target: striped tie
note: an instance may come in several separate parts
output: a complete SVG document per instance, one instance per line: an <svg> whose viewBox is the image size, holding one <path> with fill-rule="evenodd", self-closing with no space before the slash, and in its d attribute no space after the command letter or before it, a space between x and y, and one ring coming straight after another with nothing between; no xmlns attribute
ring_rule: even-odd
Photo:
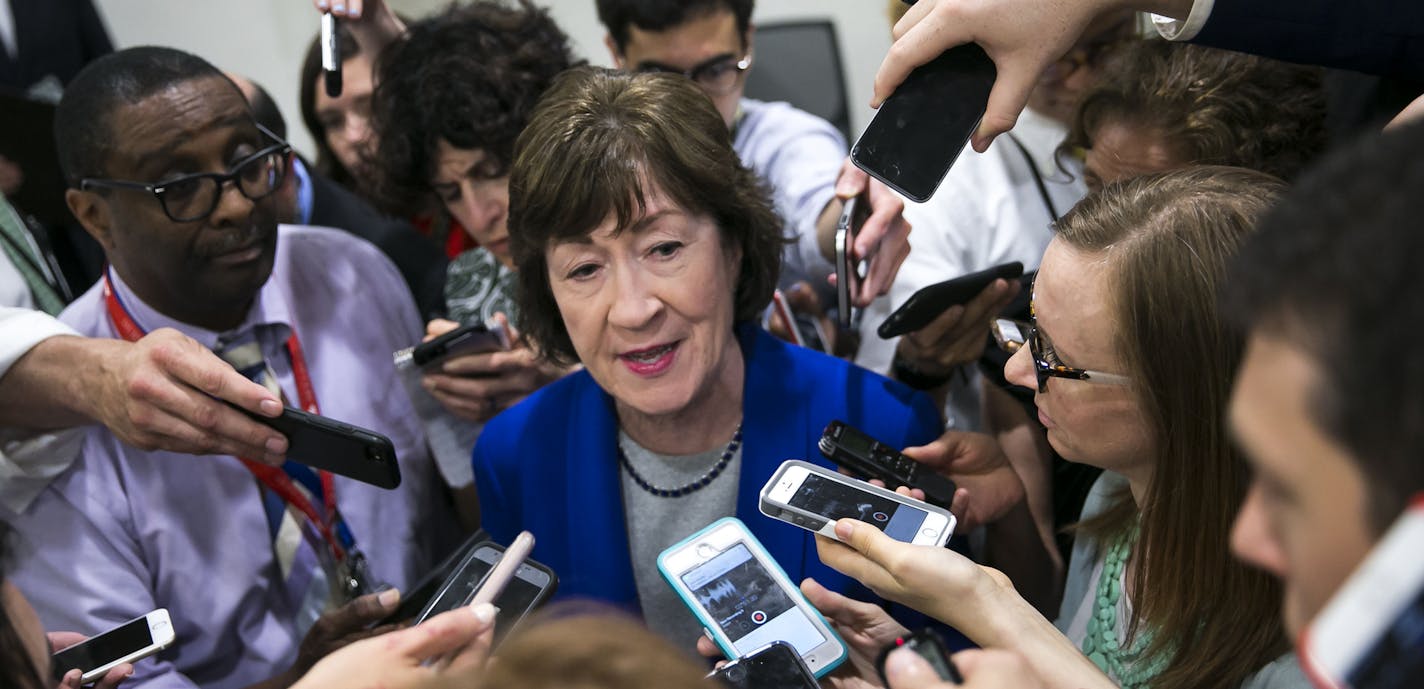
<svg viewBox="0 0 1424 689"><path fill-rule="evenodd" d="M334 604L331 584L335 567L324 539L303 513L259 481L280 576L285 585L288 601L296 612L297 632L303 635L323 612ZM264 356L254 327L221 339L215 347L216 354L246 377L263 386L286 402L276 376ZM293 485L320 511L323 504L319 476L308 467L288 460L282 468L291 476Z"/></svg>

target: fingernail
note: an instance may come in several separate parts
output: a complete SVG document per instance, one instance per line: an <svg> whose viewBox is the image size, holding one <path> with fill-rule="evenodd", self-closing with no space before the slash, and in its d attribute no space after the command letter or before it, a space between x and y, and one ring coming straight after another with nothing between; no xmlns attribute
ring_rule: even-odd
<svg viewBox="0 0 1424 689"><path fill-rule="evenodd" d="M325 0L318 0L317 7L320 9L324 10L328 9L329 3Z"/></svg>
<svg viewBox="0 0 1424 689"><path fill-rule="evenodd" d="M265 399L260 402L259 409L265 414L272 416L278 415L283 411L283 407L281 403L274 399Z"/></svg>
<svg viewBox="0 0 1424 689"><path fill-rule="evenodd" d="M434 392L437 388L436 383L431 379L427 378L422 380L422 385L427 391Z"/></svg>
<svg viewBox="0 0 1424 689"><path fill-rule="evenodd" d="M278 436L268 438L264 444L264 447L269 455L279 456L285 453L287 449L287 443L286 439Z"/></svg>
<svg viewBox="0 0 1424 689"><path fill-rule="evenodd" d="M472 607L472 613L479 622L487 624L493 621L496 615L496 608L491 604L486 602Z"/></svg>
<svg viewBox="0 0 1424 689"><path fill-rule="evenodd" d="M901 648L890 653L886 660L885 667L887 678L893 676L901 677L914 675L918 672L920 663L924 662L909 649Z"/></svg>
<svg viewBox="0 0 1424 689"><path fill-rule="evenodd" d="M344 3L336 3L333 8L334 11L340 13L345 11L345 7Z"/></svg>
<svg viewBox="0 0 1424 689"><path fill-rule="evenodd" d="M395 606L400 601L400 590L392 588L379 593L377 599L381 606L387 608Z"/></svg>
<svg viewBox="0 0 1424 689"><path fill-rule="evenodd" d="M839 519L835 526L835 532L837 536L842 539L848 539L853 536L855 528L853 520L847 519Z"/></svg>

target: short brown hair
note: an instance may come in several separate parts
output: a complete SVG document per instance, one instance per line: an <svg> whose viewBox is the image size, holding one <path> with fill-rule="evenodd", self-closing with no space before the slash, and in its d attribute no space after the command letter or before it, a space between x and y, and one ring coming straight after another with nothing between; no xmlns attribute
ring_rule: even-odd
<svg viewBox="0 0 1424 689"><path fill-rule="evenodd" d="M523 689L639 689L652 686L669 689L713 689L717 686L691 658L629 617L607 610L592 614L585 612L571 616L560 616L557 606L515 632L499 649L497 660L491 664L477 687L493 689L516 687Z"/></svg>
<svg viewBox="0 0 1424 689"><path fill-rule="evenodd" d="M1289 181L1325 150L1327 139L1325 126L1326 106L1320 69L1215 48L1156 39L1143 39L1130 42L1111 57L1093 86L1083 96L1060 152L1067 153L1090 149L1100 128L1109 121L1155 130L1180 164L1226 165L1262 171Z"/></svg>
<svg viewBox="0 0 1424 689"><path fill-rule="evenodd" d="M1229 534L1251 478L1247 465L1230 438L1225 416L1232 384L1244 347L1244 333L1220 314L1218 296L1229 260L1285 186L1278 179L1252 170L1215 166L1200 166L1125 180L1086 198L1057 222L1057 239L1078 250L1104 258L1118 334L1114 347L1122 359L1156 446L1156 465L1141 514L1129 495L1121 495L1103 516L1081 526L1104 542L1119 537L1139 518L1141 531L1134 548L1139 564L1129 588L1135 619L1153 635L1147 654L1164 653L1170 660L1151 686L1164 689L1233 688L1286 650L1287 640L1281 628L1279 584L1272 577L1231 557Z"/></svg>
<svg viewBox="0 0 1424 689"><path fill-rule="evenodd" d="M783 224L774 211L766 185L737 159L726 124L703 92L683 76L662 74L627 74L587 66L564 72L545 95L516 144L510 183L509 229L511 252L518 269L521 327L548 359L567 364L578 359L551 290L545 253L553 243L586 236L613 214L620 231L630 226L644 212L649 186L655 187L686 212L708 216L717 224L724 249L740 248L741 258L734 298L734 320L755 319L769 302L780 273Z"/></svg>

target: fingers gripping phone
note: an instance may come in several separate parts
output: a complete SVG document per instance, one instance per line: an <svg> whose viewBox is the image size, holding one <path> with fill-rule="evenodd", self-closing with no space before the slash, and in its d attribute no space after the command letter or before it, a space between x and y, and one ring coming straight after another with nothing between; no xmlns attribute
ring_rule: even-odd
<svg viewBox="0 0 1424 689"><path fill-rule="evenodd" d="M268 425L286 436L289 443L287 456L292 461L358 480L381 488L392 489L400 486L401 478L396 452L390 439L376 432L290 407L285 408L280 417L272 418L256 415L234 406L258 422Z"/></svg>
<svg viewBox="0 0 1424 689"><path fill-rule="evenodd" d="M818 448L825 457L839 466L868 479L879 479L891 487L906 486L924 491L927 502L946 509L951 505L957 488L953 481L839 420L829 423L818 443Z"/></svg>
<svg viewBox="0 0 1424 689"><path fill-rule="evenodd" d="M846 329L850 328L852 323L852 296L858 291L862 276L854 252L855 238L869 215L869 204L863 197L854 197L845 201L836 229L835 238L838 321L841 328Z"/></svg>
<svg viewBox="0 0 1424 689"><path fill-rule="evenodd" d="M498 610L495 625L495 642L502 640L523 618L536 609L557 590L558 578L550 568L517 553L508 555L505 548L493 542L485 542L471 549L445 580L436 594L415 618L414 624L419 624L429 618L455 608L480 602L479 595L488 596ZM495 571L498 565L504 566L504 572Z"/></svg>
<svg viewBox="0 0 1424 689"><path fill-rule="evenodd" d="M773 641L785 641L793 647L817 678L831 671L847 657L848 649L822 616L808 601L740 520L728 516L659 554L658 563L659 572L708 631L711 637L729 658L741 657Z"/></svg>
<svg viewBox="0 0 1424 689"><path fill-rule="evenodd" d="M59 682L69 670L77 668L82 672L81 684L90 684L100 679L115 666L136 661L154 654L169 647L175 641L175 633L167 610L161 608L53 654L54 679Z"/></svg>
<svg viewBox="0 0 1424 689"><path fill-rule="evenodd" d="M787 460L777 471L761 491L760 511L767 515L834 539L835 521L844 518L856 519L874 526L896 540L917 545L943 546L952 534L956 519L948 511L800 460Z"/></svg>
<svg viewBox="0 0 1424 689"><path fill-rule="evenodd" d="M1020 262L1011 262L928 286L917 291L888 317L877 329L877 333L883 340L921 330L950 308L971 301L998 278L1014 279L1022 275L1023 267Z"/></svg>
<svg viewBox="0 0 1424 689"><path fill-rule="evenodd" d="M776 641L741 658L734 659L708 675L731 689L820 689L815 676L790 644L782 641Z"/></svg>
<svg viewBox="0 0 1424 689"><path fill-rule="evenodd" d="M396 351L392 356L398 368L408 361L419 367L428 368L436 366L451 358L469 353L483 353L508 350L512 345L507 331L502 326L478 323L459 327L412 347Z"/></svg>
<svg viewBox="0 0 1424 689"><path fill-rule="evenodd" d="M917 202L924 202L931 197L978 126L987 105L989 93L996 77L995 65L980 46L970 43L949 49L933 60L915 69L882 105L851 150L851 159L856 165L898 192Z"/></svg>
<svg viewBox="0 0 1424 689"><path fill-rule="evenodd" d="M1419 556L1419 545L1424 542L1424 495L1418 496L1301 635L1299 654L1307 674L1320 689L1400 689L1418 687L1424 674L1424 561Z"/></svg>

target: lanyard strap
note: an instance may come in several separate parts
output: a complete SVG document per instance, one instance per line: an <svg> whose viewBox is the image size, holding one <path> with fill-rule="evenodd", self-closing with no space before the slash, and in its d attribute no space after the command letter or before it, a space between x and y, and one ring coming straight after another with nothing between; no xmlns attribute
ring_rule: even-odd
<svg viewBox="0 0 1424 689"><path fill-rule="evenodd" d="M333 474L324 470L318 471L324 509L320 515L311 500L298 489L292 478L285 470L244 458L238 458L259 481L289 504L303 513L327 543L336 562L345 561L347 547L351 541L349 534L339 520L336 504L336 491ZM319 407L298 336L294 328L286 343L301 408L312 414L319 414ZM134 320L115 292L107 268L103 275L102 291L111 324L123 339L132 342L142 338L146 333ZM338 529L344 538L336 538Z"/></svg>

